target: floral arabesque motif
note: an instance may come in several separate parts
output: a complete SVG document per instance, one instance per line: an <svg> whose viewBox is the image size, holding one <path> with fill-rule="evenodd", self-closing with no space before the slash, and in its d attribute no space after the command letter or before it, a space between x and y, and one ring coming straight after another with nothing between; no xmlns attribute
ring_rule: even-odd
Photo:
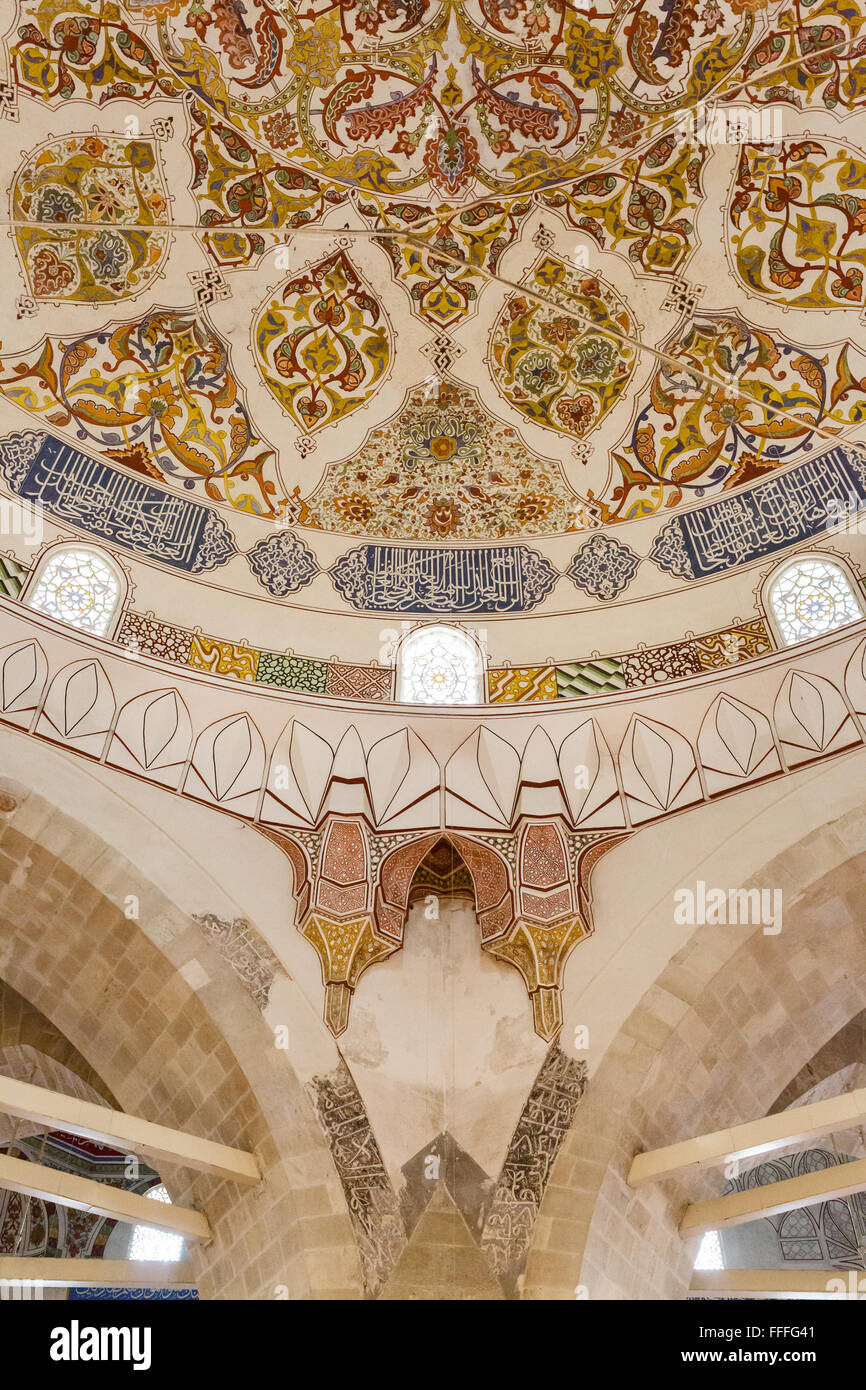
<svg viewBox="0 0 866 1390"><path fill-rule="evenodd" d="M623 59L619 10L601 31L564 5L447 3L342 0L318 13L291 14L276 0L246 0L243 10L225 0L205 5L202 0L122 9L111 0L66 0L63 19L39 0L18 0L21 22L8 43L13 69L24 92L48 102L189 95L190 140L206 250L221 265L249 264L270 244L259 229L317 223L354 188L377 200L362 213L375 227L410 229L416 211L437 228L426 244L388 246L411 290L415 312L442 326L472 311L481 280L474 266L481 256L490 271L533 200L542 200L607 247L623 247L647 274L668 274L681 265L691 248L702 151L679 147L670 134L611 172L606 162L646 135L652 108L618 92ZM737 59L738 49L713 55L717 39L682 33L676 46L678 75L702 73L682 102ZM436 245L467 257L466 270L437 261ZM662 7L657 17L662 48L677 25ZM667 102L666 120L674 124L676 103Z"/></svg>
<svg viewBox="0 0 866 1390"><path fill-rule="evenodd" d="M423 385L412 390L395 418L373 429L353 458L331 466L299 516L303 524L348 534L365 534L397 539L495 539L511 536L535 536L577 529L576 499L558 464L544 460L526 448L515 430L492 417L471 389L448 379L434 391Z"/></svg>
<svg viewBox="0 0 866 1390"><path fill-rule="evenodd" d="M439 330L471 315L486 279L481 272L495 273L502 253L518 234L520 226L531 209L531 199L497 200L489 199L460 211L443 205L435 209L407 202L390 202L375 198L366 198L358 204L359 213L377 228L404 231L418 238L410 243L387 235L376 239L391 259L394 278L409 290L414 313ZM461 265L442 257L458 257Z"/></svg>
<svg viewBox="0 0 866 1390"><path fill-rule="evenodd" d="M340 21L331 14L323 14L318 17L311 27L296 36L287 56L288 65L316 87L327 87L338 74L341 64L341 43L342 37Z"/></svg>
<svg viewBox="0 0 866 1390"><path fill-rule="evenodd" d="M494 380L503 397L534 423L580 438L592 431L624 391L635 363L635 349L617 337L634 336L635 327L624 301L598 277L579 273L551 255L542 255L529 277L530 289L561 306L561 310L519 293L509 298L495 323L491 334L491 367Z"/></svg>
<svg viewBox="0 0 866 1390"><path fill-rule="evenodd" d="M611 31L623 61L610 81L615 92L627 94L631 102L649 108L683 98L698 99L734 67L748 49L749 41L762 26L759 13L765 0L713 0L698 15L698 5L688 0L638 0L627 6L617 6Z"/></svg>
<svg viewBox="0 0 866 1390"><path fill-rule="evenodd" d="M46 100L92 97L95 86L104 100L117 96L140 102L156 96L180 96L184 86L138 33L129 26L119 4L104 0L64 0L64 4L43 4L36 0L28 0L20 9L20 21L8 46L14 75L23 91Z"/></svg>
<svg viewBox="0 0 866 1390"><path fill-rule="evenodd" d="M348 200L346 188L319 180L298 164L267 155L232 124L199 100L188 103L190 130L188 146L195 170L192 188L198 202L204 248L219 265L234 266L252 262L272 244L258 229L281 228L288 232L319 220L327 210ZM294 121L280 112L263 118L264 133L282 155L291 147L300 155L303 151Z"/></svg>
<svg viewBox="0 0 866 1390"><path fill-rule="evenodd" d="M692 248L693 220L702 199L700 179L708 151L678 140L668 132L648 148L621 162L620 167L587 174L571 185L536 195L540 202L564 215L572 226L593 238L604 249L622 248L630 261L647 274L669 275L681 267ZM621 157L622 151L646 136L640 118L627 111L612 116L610 131L615 147L609 157Z"/></svg>
<svg viewBox="0 0 866 1390"><path fill-rule="evenodd" d="M597 74L581 71L566 40L564 8L556 12L546 53L521 53L477 25L465 4L443 5L412 45L388 44L370 52L344 53L337 80L324 97L316 151L325 173L351 176L363 187L394 195L425 184L440 198L464 200L478 180L496 194L533 180L549 159L542 147L554 147L560 159L572 159L602 125L595 105L584 108L582 91ZM305 125L313 85L299 99L299 122ZM451 18L455 21L459 44L449 43Z"/></svg>
<svg viewBox="0 0 866 1390"><path fill-rule="evenodd" d="M140 292L152 282L165 258L169 243L168 234L145 230L168 223L168 201L156 145L147 139L92 134L67 136L43 144L29 156L16 175L12 187L12 212L19 222L33 221L34 226L16 226L15 238L31 293L38 299L59 299L93 303L118 301ZM105 229L75 230L74 223L105 223Z"/></svg>
<svg viewBox="0 0 866 1390"><path fill-rule="evenodd" d="M834 0L792 0L774 15L770 29L751 50L740 70L745 86L738 100L756 104L785 102L799 108L821 102L827 110L841 115L863 106L866 101L866 68L863 61L865 50L863 32L866 17L857 5L841 6ZM774 71L764 72L772 65Z"/></svg>
<svg viewBox="0 0 866 1390"><path fill-rule="evenodd" d="M740 155L729 207L727 232L736 272L745 285L762 296L796 308L863 307L863 267L866 262L866 196L866 163L838 141L805 140L783 142L780 147L745 144Z"/></svg>
<svg viewBox="0 0 866 1390"><path fill-rule="evenodd" d="M289 280L259 314L254 325L255 358L267 387L306 434L340 420L366 402L377 388L390 362L392 349L390 330L382 308L342 250Z"/></svg>
<svg viewBox="0 0 866 1390"><path fill-rule="evenodd" d="M134 321L96 331L67 343L49 335L32 353L0 358L0 393L52 427L74 427L77 439L94 443L102 453L131 471L164 481L177 481L186 489L201 488L209 498L255 514L272 516L281 502L272 450L255 432L230 366L226 344L204 321L191 312L156 309Z"/></svg>
<svg viewBox="0 0 866 1390"><path fill-rule="evenodd" d="M656 370L649 389L649 399L632 427L625 451L611 453L618 472L602 497L590 492L587 499L600 507L603 522L620 522L723 491L729 491L799 459L815 443L815 426L841 430L866 418L866 359L856 366L860 354L850 344L817 353L779 339L730 314L702 314L671 338L665 348L666 354L682 360L682 371L664 362Z"/></svg>

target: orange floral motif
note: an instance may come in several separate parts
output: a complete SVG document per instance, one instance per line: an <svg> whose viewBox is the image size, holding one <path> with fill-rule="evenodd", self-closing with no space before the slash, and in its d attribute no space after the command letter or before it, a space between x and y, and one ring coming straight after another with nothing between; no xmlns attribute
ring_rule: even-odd
<svg viewBox="0 0 866 1390"><path fill-rule="evenodd" d="M354 493L344 496L339 496L334 499L334 505L338 513L347 523L351 531L356 528L364 529L371 518L372 512L372 507L368 498L358 493Z"/></svg>
<svg viewBox="0 0 866 1390"><path fill-rule="evenodd" d="M459 532L462 516L461 509L454 503L441 498L430 504L425 515L431 533L438 537L443 538L455 535Z"/></svg>
<svg viewBox="0 0 866 1390"><path fill-rule="evenodd" d="M394 419L374 429L352 458L329 467L317 490L305 501L307 524L326 530L398 538L429 539L473 539L544 535L576 529L575 498L559 466L525 447L514 429L491 416L470 388L445 380L434 397L426 385L413 390Z"/></svg>
<svg viewBox="0 0 866 1390"><path fill-rule="evenodd" d="M748 404L729 396L717 390L712 396L711 403L707 406L705 417L715 434L725 433L729 427L733 425L749 423L752 419L752 412Z"/></svg>
<svg viewBox="0 0 866 1390"><path fill-rule="evenodd" d="M553 505L551 497L535 494L523 494L517 501L515 508L515 513L519 522L525 527L541 524L550 512Z"/></svg>
<svg viewBox="0 0 866 1390"><path fill-rule="evenodd" d="M265 117L263 121L263 129L272 147L279 149L284 149L296 145L299 141L299 135L298 128L293 118L283 110L273 115Z"/></svg>

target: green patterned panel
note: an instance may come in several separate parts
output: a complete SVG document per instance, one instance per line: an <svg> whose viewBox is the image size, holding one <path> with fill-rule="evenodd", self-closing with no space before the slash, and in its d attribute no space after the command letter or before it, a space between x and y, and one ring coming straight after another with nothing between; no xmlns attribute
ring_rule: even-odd
<svg viewBox="0 0 866 1390"><path fill-rule="evenodd" d="M262 652L259 660L255 680L259 682L308 693L324 693L327 673L327 663L276 653Z"/></svg>
<svg viewBox="0 0 866 1390"><path fill-rule="evenodd" d="M9 556L0 556L0 593L8 597L15 598L20 592L27 573L27 567L20 564L13 558Z"/></svg>
<svg viewBox="0 0 866 1390"><path fill-rule="evenodd" d="M596 660L557 666L556 672L558 698L573 698L611 693L625 688L626 683L622 674L621 661L616 658L601 658Z"/></svg>

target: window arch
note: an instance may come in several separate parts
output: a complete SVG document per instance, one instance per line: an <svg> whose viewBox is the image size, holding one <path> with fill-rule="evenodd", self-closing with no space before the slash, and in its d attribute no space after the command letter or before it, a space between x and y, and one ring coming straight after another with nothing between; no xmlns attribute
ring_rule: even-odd
<svg viewBox="0 0 866 1390"><path fill-rule="evenodd" d="M767 609L779 641L784 646L792 646L858 621L864 616L862 602L847 570L842 564L820 553L800 557L785 564L769 577L766 589Z"/></svg>
<svg viewBox="0 0 866 1390"><path fill-rule="evenodd" d="M129 1248L129 1259L137 1261L151 1261L176 1262L184 1257L184 1242L183 1237L175 1233L140 1224L134 1227ZM144 1195L147 1199L171 1204L171 1199L164 1185L158 1184L151 1187Z"/></svg>
<svg viewBox="0 0 866 1390"><path fill-rule="evenodd" d="M399 649L398 668L398 700L406 703L456 705L482 703L482 674L479 648L471 635L458 627L446 625L431 625L415 629L406 636Z"/></svg>
<svg viewBox="0 0 866 1390"><path fill-rule="evenodd" d="M126 581L116 563L100 549L84 545L72 544L52 547L41 559L22 600L30 607L78 629L99 636L109 635L126 590Z"/></svg>

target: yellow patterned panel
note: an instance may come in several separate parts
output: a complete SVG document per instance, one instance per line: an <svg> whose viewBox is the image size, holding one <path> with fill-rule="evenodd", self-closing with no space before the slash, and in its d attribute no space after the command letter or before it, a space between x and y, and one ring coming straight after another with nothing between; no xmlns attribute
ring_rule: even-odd
<svg viewBox="0 0 866 1390"><path fill-rule="evenodd" d="M695 645L699 662L706 669L721 669L761 655L772 649L772 644L763 619L755 619L728 630L710 634L696 640Z"/></svg>
<svg viewBox="0 0 866 1390"><path fill-rule="evenodd" d="M553 700L557 698L557 690L555 668L551 666L521 668L489 668L488 673L488 700L493 703L511 703Z"/></svg>
<svg viewBox="0 0 866 1390"><path fill-rule="evenodd" d="M261 652L257 650L201 635L196 633L192 639L188 661L189 666L216 674L232 676L240 680L254 681Z"/></svg>

